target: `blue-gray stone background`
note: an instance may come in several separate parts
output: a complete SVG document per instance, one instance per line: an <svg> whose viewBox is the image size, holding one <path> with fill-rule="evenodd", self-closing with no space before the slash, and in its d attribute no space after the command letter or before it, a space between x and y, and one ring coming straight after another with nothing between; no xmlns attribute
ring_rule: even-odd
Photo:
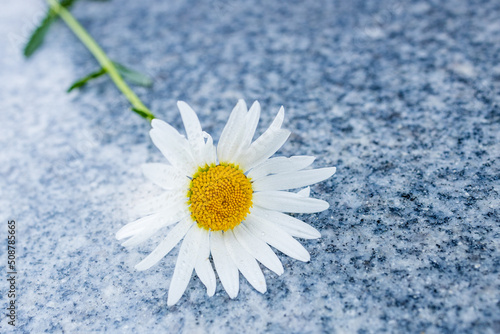
<svg viewBox="0 0 500 334"><path fill-rule="evenodd" d="M298 216L321 231L322 239L301 241L311 253L311 261L305 264L280 254L286 272L280 277L264 268L269 291L262 296L240 276L240 296L231 301L219 283L215 297L208 298L200 280L194 276L179 304L167 308L166 297L178 249L149 271L139 273L132 268L161 240L161 234L138 249L127 251L113 238L116 231L130 220L130 210L136 202L159 191L139 172L142 162L165 161L148 136L149 124L129 110L129 105L108 78L100 78L79 91L64 93L71 82L97 68L96 61L61 21L53 25L42 48L28 61L21 54L22 44L46 11L43 0L2 1L0 13L0 147L1 277L5 277L7 219L16 219L18 247L18 332L23 333L178 333L264 332L277 333L500 333L500 179L500 1L391 1L242 1L80 0L71 10L113 59L149 74L154 80L153 88L133 88L157 116L183 129L175 101L184 99L198 112L203 128L217 139L237 98L260 101L263 109L259 132L268 125L282 104L286 109L285 127L294 133L278 154L285 156L307 154L317 156L314 167L337 166L336 176L312 187L312 194L332 204L327 212ZM1 308L7 307L6 281L1 279ZM12 331L4 315L0 321L1 333Z"/></svg>

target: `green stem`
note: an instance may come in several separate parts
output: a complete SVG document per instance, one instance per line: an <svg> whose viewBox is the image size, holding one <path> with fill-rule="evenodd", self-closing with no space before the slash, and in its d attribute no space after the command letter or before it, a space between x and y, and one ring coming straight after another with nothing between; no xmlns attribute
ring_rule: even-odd
<svg viewBox="0 0 500 334"><path fill-rule="evenodd" d="M119 90L123 93L133 106L132 110L150 121L156 117L151 112L142 102L126 83L121 76L113 63L106 54L96 42L72 15L71 13L62 6L55 0L48 0L48 2L53 11L57 13L74 33L94 56L101 66L109 75Z"/></svg>

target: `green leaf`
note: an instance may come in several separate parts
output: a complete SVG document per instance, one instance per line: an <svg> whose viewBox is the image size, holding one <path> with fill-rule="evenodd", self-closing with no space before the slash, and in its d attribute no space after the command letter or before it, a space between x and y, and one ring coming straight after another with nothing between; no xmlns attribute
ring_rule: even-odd
<svg viewBox="0 0 500 334"><path fill-rule="evenodd" d="M51 24L57 19L57 13L50 9L49 8L46 15L39 26L36 28L30 37L25 47L23 52L26 57L30 57L40 46L42 44ZM60 4L64 7L69 8L77 0L62 0Z"/></svg>
<svg viewBox="0 0 500 334"><path fill-rule="evenodd" d="M45 36L50 26L55 20L57 16L52 10L49 10L46 15L41 24L37 27L33 33L25 46L24 51L24 55L29 58L43 42Z"/></svg>
<svg viewBox="0 0 500 334"><path fill-rule="evenodd" d="M142 86L147 87L151 86L153 83L152 79L148 76L144 74L126 67L126 66L123 65L116 62L113 62L117 70L123 77L123 78L131 83Z"/></svg>
<svg viewBox="0 0 500 334"><path fill-rule="evenodd" d="M131 83L147 87L152 85L152 80L146 75L126 67L125 66L115 62L112 62L117 70L123 77L125 79L131 82ZM103 75L108 71L102 68L91 73L84 77L74 82L69 88L66 92L70 92L75 89L84 86L87 82L91 80L99 77ZM133 111L139 113L144 112L138 109Z"/></svg>
<svg viewBox="0 0 500 334"><path fill-rule="evenodd" d="M138 108L132 107L131 106L131 110L132 110L138 114L142 117L151 121L154 117L152 114L148 112Z"/></svg>
<svg viewBox="0 0 500 334"><path fill-rule="evenodd" d="M76 81L71 85L67 91L68 93L72 91L74 89L79 88L83 86L89 81L91 80L99 77L106 73L106 70L102 68L97 71L93 72L86 76Z"/></svg>
<svg viewBox="0 0 500 334"><path fill-rule="evenodd" d="M77 1L75 0L61 0L60 2L61 6L66 7L64 8L69 8Z"/></svg>

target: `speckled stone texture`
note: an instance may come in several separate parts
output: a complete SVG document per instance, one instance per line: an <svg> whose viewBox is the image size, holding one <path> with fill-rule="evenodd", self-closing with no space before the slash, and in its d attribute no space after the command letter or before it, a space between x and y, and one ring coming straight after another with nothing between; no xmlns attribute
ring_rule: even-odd
<svg viewBox="0 0 500 334"><path fill-rule="evenodd" d="M0 231L4 243L8 219L15 219L18 226L18 333L224 333L247 332L292 333L500 333L500 107L500 2L496 1L201 1L79 1L71 11L115 60L151 74L155 86L135 90L156 114L180 129L182 125L175 103L182 98L198 112L204 129L218 137L237 98L261 101L263 111L259 131L268 125L281 104L286 108L285 126L294 133L278 155L317 155L314 167L337 166L336 176L311 188L314 196L328 201L332 208L319 214L298 216L321 231L322 239L302 242L311 254L311 263L301 263L279 253L286 272L280 277L264 268L269 291L262 296L241 277L240 294L231 301L218 281L216 296L208 298L198 277L193 278L179 304L167 308L166 297L178 249L149 271L139 273L132 268L160 241L162 234L138 249L127 251L113 238L117 230L132 219L129 213L135 202L159 191L140 174L140 164L164 159L148 137L149 124L133 113L110 80L102 77L78 92L64 93L71 82L97 68L96 62L61 21L52 27L43 47L28 61L20 55L21 44L45 10L43 1L5 1L0 12L0 100L0 210L4 224ZM4 277L6 259L5 244L1 245L0 269ZM2 280L0 301L6 306L6 280ZM2 315L0 332L11 331Z"/></svg>

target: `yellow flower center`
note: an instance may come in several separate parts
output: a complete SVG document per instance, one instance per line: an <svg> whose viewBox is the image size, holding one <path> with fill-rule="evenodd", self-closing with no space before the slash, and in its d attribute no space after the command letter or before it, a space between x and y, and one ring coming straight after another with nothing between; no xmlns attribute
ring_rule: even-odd
<svg viewBox="0 0 500 334"><path fill-rule="evenodd" d="M214 165L202 167L195 173L190 184L190 188L188 192L189 204L189 208L193 220L197 222L199 226L209 230L220 231L218 230L226 231L232 229L243 221L252 205L252 186L250 181L238 167L232 164L226 164L222 163L219 165Z"/></svg>

